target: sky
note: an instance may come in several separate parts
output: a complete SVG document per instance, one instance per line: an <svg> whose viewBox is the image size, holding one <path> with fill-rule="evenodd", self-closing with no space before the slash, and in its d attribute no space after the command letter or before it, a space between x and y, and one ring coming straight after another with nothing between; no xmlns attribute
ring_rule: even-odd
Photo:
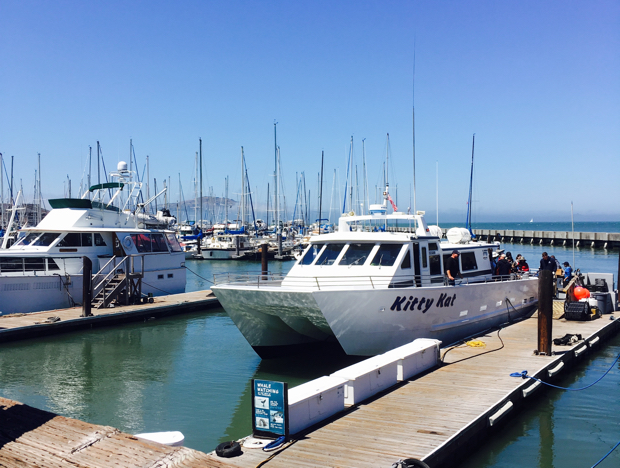
<svg viewBox="0 0 620 468"><path fill-rule="evenodd" d="M424 210L433 222L439 205L439 222L464 221L467 209L473 134L475 138L473 221L570 220L570 202L580 220L620 220L620 1L388 1L155 1L0 0L0 152L9 171L13 155L15 186L23 185L26 199L32 201L37 155L41 155L42 193L45 198L65 197L70 179L74 198L85 180L90 146L93 150L93 177L96 181L96 148L98 140L108 173L121 161L128 161L131 139L142 178L148 154L151 179L171 179L170 200L179 200L179 178L185 199L193 198L196 153L202 140L204 194L224 195L225 178L229 176L229 196L237 200L241 187L241 150L243 146L254 202L260 212L266 204L268 183L273 194L275 121L288 213L292 213L298 179L304 172L312 210L318 208L318 178L324 153L323 210L340 211L351 143L361 198L365 179L371 204L381 187L386 156L391 194L401 211ZM413 192L413 119L415 108L415 198ZM5 200L9 190L5 175Z"/></svg>

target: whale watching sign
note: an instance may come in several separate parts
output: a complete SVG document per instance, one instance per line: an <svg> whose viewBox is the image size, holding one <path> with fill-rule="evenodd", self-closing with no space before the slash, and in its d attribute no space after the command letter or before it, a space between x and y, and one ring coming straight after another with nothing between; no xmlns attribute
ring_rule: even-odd
<svg viewBox="0 0 620 468"><path fill-rule="evenodd" d="M280 382L252 379L252 394L253 436L260 437L277 438L283 436L288 437L288 386L286 382Z"/></svg>

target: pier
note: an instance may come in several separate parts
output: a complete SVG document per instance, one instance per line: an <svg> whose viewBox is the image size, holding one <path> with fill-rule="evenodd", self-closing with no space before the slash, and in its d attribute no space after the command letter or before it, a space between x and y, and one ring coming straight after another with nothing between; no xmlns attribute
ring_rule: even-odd
<svg viewBox="0 0 620 468"><path fill-rule="evenodd" d="M151 303L93 309L93 316L82 317L82 308L78 307L37 312L4 315L0 315L0 343L5 342L98 327L110 326L168 316L201 311L219 306L219 302L209 289L201 291L154 297Z"/></svg>
<svg viewBox="0 0 620 468"><path fill-rule="evenodd" d="M490 242L496 241L505 242L527 244L561 246L573 246L573 238L575 242L575 247L585 247L611 249L616 248L620 248L620 233L579 232L565 231L544 231L522 230L473 229L473 233L480 239Z"/></svg>
<svg viewBox="0 0 620 468"><path fill-rule="evenodd" d="M441 349L442 365L389 389L291 437L291 441L278 451L267 453L259 449L243 448L243 455L232 458L220 458L214 452L207 454L185 448L159 446L106 426L99 426L59 416L0 398L0 464L7 466L59 466L68 462L79 467L148 466L241 468L268 467L350 467L365 468L390 467L399 459L416 458L435 468L452 466L499 427L509 422L519 408L538 396L543 385L529 379L510 377L511 373L527 369L529 375L551 383L557 376L568 374L573 364L601 346L605 340L620 331L620 320L610 320L610 314L590 322L575 322L557 318L563 312L558 308L554 313L552 338L559 338L568 333L582 335L584 340L570 346L553 346L554 355L534 355L537 348L537 316L476 338L484 343L483 348L464 345Z"/></svg>

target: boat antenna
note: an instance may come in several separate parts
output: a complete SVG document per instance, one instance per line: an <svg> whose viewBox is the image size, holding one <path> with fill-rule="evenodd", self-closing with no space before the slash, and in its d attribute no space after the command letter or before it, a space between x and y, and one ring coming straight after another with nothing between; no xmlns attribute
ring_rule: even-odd
<svg viewBox="0 0 620 468"><path fill-rule="evenodd" d="M415 146L415 38L414 41L414 46L413 69L412 92L412 132L413 154L413 211L415 215L417 213L416 198L416 181Z"/></svg>
<svg viewBox="0 0 620 468"><path fill-rule="evenodd" d="M322 151L321 168L320 188L319 201L319 221L318 219L319 227L319 236L321 232L321 228L322 206L322 196L323 178L324 156L324 151Z"/></svg>
<svg viewBox="0 0 620 468"><path fill-rule="evenodd" d="M472 201L473 178L474 164L474 152L475 136L474 132L472 142L472 156L471 165L470 182L468 203L467 210L466 228L470 231L469 232L473 239L475 239L475 235L474 235L471 227Z"/></svg>

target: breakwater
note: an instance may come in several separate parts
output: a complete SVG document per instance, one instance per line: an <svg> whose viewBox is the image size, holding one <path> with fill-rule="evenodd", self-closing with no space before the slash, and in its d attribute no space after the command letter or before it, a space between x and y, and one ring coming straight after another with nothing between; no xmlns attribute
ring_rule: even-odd
<svg viewBox="0 0 620 468"><path fill-rule="evenodd" d="M585 247L611 249L620 248L620 233L606 232L582 232L560 231L519 230L509 229L473 229L474 234L481 239L487 241L495 241L526 244L562 246L572 246L575 240L575 247Z"/></svg>

